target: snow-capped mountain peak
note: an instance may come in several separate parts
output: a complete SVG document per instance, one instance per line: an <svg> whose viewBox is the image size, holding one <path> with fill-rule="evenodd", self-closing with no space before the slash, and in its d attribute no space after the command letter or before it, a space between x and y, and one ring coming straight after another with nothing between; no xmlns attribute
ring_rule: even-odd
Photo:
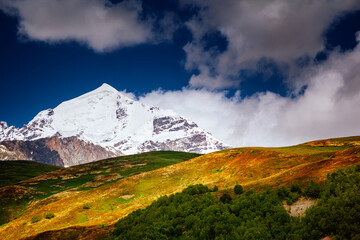
<svg viewBox="0 0 360 240"><path fill-rule="evenodd" d="M20 129L13 128L8 127L6 123L0 123L0 140L34 140L56 136L62 138L74 137L103 147L109 149L126 154L130 154L153 150L177 150L204 153L222 149L227 146L205 131L199 128L197 124L177 114L170 110L163 110L157 107L150 107L138 101L131 99L108 84L105 83L98 88L78 97L62 103L53 109L48 109L40 112L26 125Z"/></svg>

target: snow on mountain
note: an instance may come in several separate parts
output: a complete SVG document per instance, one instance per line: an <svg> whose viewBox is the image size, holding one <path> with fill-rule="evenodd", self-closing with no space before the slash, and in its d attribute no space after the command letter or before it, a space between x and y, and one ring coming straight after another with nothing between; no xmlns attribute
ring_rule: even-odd
<svg viewBox="0 0 360 240"><path fill-rule="evenodd" d="M62 103L55 108L45 110L36 115L34 119L19 129L12 126L9 128L5 122L0 122L0 141L19 140L24 140L29 141L56 136L61 138L76 137L84 141L99 145L114 152L121 152L125 154L132 154L146 151L159 150L175 150L192 152L205 153L223 149L229 146L216 139L209 133L199 128L197 124L181 116L170 110L163 110L156 107L150 107L140 102L131 99L107 84L103 84L102 86L90 92L71 100Z"/></svg>

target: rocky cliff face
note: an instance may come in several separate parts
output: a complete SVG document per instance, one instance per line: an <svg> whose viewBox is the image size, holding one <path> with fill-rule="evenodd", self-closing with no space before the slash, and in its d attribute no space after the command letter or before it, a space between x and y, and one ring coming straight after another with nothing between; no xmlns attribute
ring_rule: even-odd
<svg viewBox="0 0 360 240"><path fill-rule="evenodd" d="M122 153L110 151L100 146L80 140L75 137L63 138L55 137L39 139L40 140L26 141L15 140L11 141L5 141L0 143L0 160L31 160L42 163L60 166L71 166L90 162L113 157L121 155Z"/></svg>
<svg viewBox="0 0 360 240"><path fill-rule="evenodd" d="M103 147L86 142L75 137L61 138L57 137L54 137L46 139L46 144L50 150L57 152L64 163L65 166L70 166L77 165L99 160L118 156L122 155L121 152L115 152L107 150Z"/></svg>
<svg viewBox="0 0 360 240"><path fill-rule="evenodd" d="M157 107L150 107L138 101L129 98L124 94L104 83L101 87L74 99L64 102L55 108L45 110L36 115L34 119L21 128L10 127L4 122L0 122L0 141L38 141L42 139L50 151L56 151L65 165L73 165L123 154L134 154L147 151L168 150L174 150L201 153L206 153L224 149L229 147L201 128L195 123L169 110L164 110ZM33 145L26 143L29 147Z"/></svg>
<svg viewBox="0 0 360 240"><path fill-rule="evenodd" d="M0 145L0 161L3 160L23 160L27 159L27 158L24 153L23 153L19 151L14 150L10 150L4 145Z"/></svg>
<svg viewBox="0 0 360 240"><path fill-rule="evenodd" d="M0 143L0 146L7 149L9 152L18 153L20 154L20 158L12 160L31 160L47 164L60 166L64 166L64 163L57 151L54 151L49 148L46 143L46 139L40 139L33 141L20 141L16 140L12 141L5 141Z"/></svg>

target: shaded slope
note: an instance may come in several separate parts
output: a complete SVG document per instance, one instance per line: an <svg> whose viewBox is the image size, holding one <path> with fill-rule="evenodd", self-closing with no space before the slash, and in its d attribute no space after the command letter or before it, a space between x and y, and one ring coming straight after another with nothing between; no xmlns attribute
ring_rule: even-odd
<svg viewBox="0 0 360 240"><path fill-rule="evenodd" d="M53 171L57 170L62 168L56 166L50 165L34 162L36 161L22 160L18 160L16 161L0 161L0 188L9 185L22 181Z"/></svg>
<svg viewBox="0 0 360 240"><path fill-rule="evenodd" d="M189 185L198 184L204 184L210 187L217 185L221 193L226 191L238 183L247 188L266 188L270 186L280 186L289 184L295 181L305 183L311 180L322 181L326 179L327 174L335 171L339 168L355 164L360 162L360 137L333 139L313 142L285 148L241 148L226 150L208 154L180 163L149 172L141 173L89 191L68 191L34 203L17 219L5 225L0 228L0 238L9 239L24 237L50 230L62 229L72 226L85 227L103 224L112 224L120 218L125 216L134 210L148 205L160 196L178 192ZM30 223L30 219L35 215L42 215L49 211L54 211L55 218L48 220L42 220L37 223ZM83 209L84 202L89 205L90 209ZM21 228L21 233L17 230Z"/></svg>

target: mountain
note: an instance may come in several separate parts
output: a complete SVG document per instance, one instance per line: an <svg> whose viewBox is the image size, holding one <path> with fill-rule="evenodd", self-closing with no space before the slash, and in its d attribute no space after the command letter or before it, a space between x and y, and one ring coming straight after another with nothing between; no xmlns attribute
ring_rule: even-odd
<svg viewBox="0 0 360 240"><path fill-rule="evenodd" d="M148 151L167 150L182 151L198 153L207 153L228 148L228 146L215 138L209 133L202 129L195 123L169 110L164 110L157 107L151 107L130 98L107 84L104 84L98 88L77 98L64 102L55 108L42 111L26 125L19 129L13 126L9 126L4 122L0 122L0 141L5 142L2 148L9 150L9 142L14 140L13 145L20 145L24 148L30 150L31 156L32 143L43 139L40 145L46 146L48 152L54 155L53 151L58 152L60 159L56 165L69 166L115 156L139 153ZM36 161L42 161L39 157L29 156ZM24 155L29 158L28 150ZM23 153L20 148L14 148Z"/></svg>
<svg viewBox="0 0 360 240"><path fill-rule="evenodd" d="M288 187L297 182L302 188L312 180L316 182L324 182L327 176L341 168L352 166L360 163L360 137L342 138L316 141L289 147L269 148L252 147L228 149L199 156L191 156L187 154L153 153L122 157L89 163L85 165L75 166L49 173L9 186L0 189L0 210L7 211L10 222L0 226L0 239L21 239L25 237L29 239L107 239L105 238L92 238L90 232L100 232L111 226L121 218L138 209L144 208L163 195L167 195L179 192L190 185L203 184L212 189L216 185L218 189L217 196L226 193L232 194L234 186L238 184L242 185L245 191L252 189L258 190L272 188ZM49 212L54 213L54 217L50 219L42 217ZM31 222L35 215L43 218L38 222ZM158 168L164 162L174 165ZM84 204L90 207L84 210Z"/></svg>

